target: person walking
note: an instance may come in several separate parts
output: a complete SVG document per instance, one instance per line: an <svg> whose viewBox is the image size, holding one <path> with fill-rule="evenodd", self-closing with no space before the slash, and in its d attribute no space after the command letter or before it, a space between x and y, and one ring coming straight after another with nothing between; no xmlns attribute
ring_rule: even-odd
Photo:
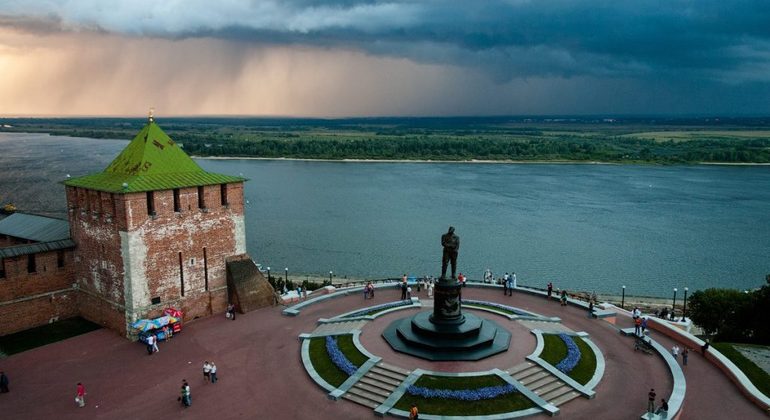
<svg viewBox="0 0 770 420"><path fill-rule="evenodd" d="M646 316L642 318L640 328L641 326L641 332L643 335L646 331L648 326L648 319Z"/></svg>
<svg viewBox="0 0 770 420"><path fill-rule="evenodd" d="M551 282L549 282L547 286L547 299L551 300L553 290L553 286Z"/></svg>
<svg viewBox="0 0 770 420"><path fill-rule="evenodd" d="M204 382L206 382L210 381L210 378L211 366L208 361L204 361L203 368L203 372Z"/></svg>
<svg viewBox="0 0 770 420"><path fill-rule="evenodd" d="M637 317L638 318L634 318L634 328L635 328L634 332L636 336L641 336L641 334L642 328L641 330L642 321L641 319Z"/></svg>
<svg viewBox="0 0 770 420"><path fill-rule="evenodd" d="M409 420L418 420L419 414L418 416L418 412L419 412L416 404L414 403L413 402L409 411Z"/></svg>
<svg viewBox="0 0 770 420"><path fill-rule="evenodd" d="M689 349L686 347L685 347L682 353L682 355L683 365L686 366L688 362L689 353Z"/></svg>
<svg viewBox="0 0 770 420"><path fill-rule="evenodd" d="M5 371L0 371L0 393L8 393L9 391L9 380L7 376L4 372Z"/></svg>
<svg viewBox="0 0 770 420"><path fill-rule="evenodd" d="M155 337L153 334L149 334L146 339L147 349L148 355L152 355L154 352L154 341Z"/></svg>
<svg viewBox="0 0 770 420"><path fill-rule="evenodd" d="M77 383L75 400L79 407L81 408L85 406L85 402L84 397L86 393L84 385L81 383Z"/></svg>
<svg viewBox="0 0 770 420"><path fill-rule="evenodd" d="M567 293L566 289L563 289L561 292L560 305L563 306L567 306Z"/></svg>
<svg viewBox="0 0 770 420"><path fill-rule="evenodd" d="M154 334L151 335L152 339L152 342L153 352L159 352L158 344L158 339L156 335Z"/></svg>
<svg viewBox="0 0 770 420"><path fill-rule="evenodd" d="M216 383L217 381L217 368L214 362L210 362L210 379L211 383Z"/></svg>
<svg viewBox="0 0 770 420"><path fill-rule="evenodd" d="M675 360L677 360L680 352L680 349L678 345L676 344L675 343L672 347L672 356L673 356Z"/></svg>
<svg viewBox="0 0 770 420"><path fill-rule="evenodd" d="M656 394L654 390L655 389L650 389L649 393L648 394L648 402L647 411L649 414L648 418L649 417L651 418L652 414L654 414L655 410L655 402Z"/></svg>
<svg viewBox="0 0 770 420"><path fill-rule="evenodd" d="M180 399L185 408L190 407L191 405L191 390L189 385L185 378L184 380L183 378L181 389L181 394Z"/></svg>

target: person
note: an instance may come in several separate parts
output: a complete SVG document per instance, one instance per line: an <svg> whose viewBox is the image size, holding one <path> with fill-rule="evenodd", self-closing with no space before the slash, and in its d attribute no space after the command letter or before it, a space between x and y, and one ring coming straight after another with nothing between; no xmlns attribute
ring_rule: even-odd
<svg viewBox="0 0 770 420"><path fill-rule="evenodd" d="M635 320L641 317L641 312L639 308L637 307L635 307L632 313L632 316Z"/></svg>
<svg viewBox="0 0 770 420"><path fill-rule="evenodd" d="M661 404L659 408L655 411L655 414L661 416L661 418L666 418L668 413L668 408L669 410L668 404L665 398L661 398Z"/></svg>
<svg viewBox="0 0 770 420"><path fill-rule="evenodd" d="M233 303L229 303L227 307L227 313L231 314L230 315L229 317L231 320L235 320L236 315L235 310L235 306Z"/></svg>
<svg viewBox="0 0 770 420"><path fill-rule="evenodd" d="M515 272L513 272L511 276L512 284L512 288L515 289L517 288L517 277Z"/></svg>
<svg viewBox="0 0 770 420"><path fill-rule="evenodd" d="M8 393L9 391L9 380L7 376L4 372L5 371L0 371L0 393Z"/></svg>
<svg viewBox="0 0 770 420"><path fill-rule="evenodd" d="M210 371L210 379L211 383L216 383L217 381L217 368L214 362L213 361L209 363L211 368Z"/></svg>
<svg viewBox="0 0 770 420"><path fill-rule="evenodd" d="M460 241L459 236L454 234L454 227L450 226L447 233L441 236L441 244L443 248L442 259L442 273L441 278L446 278L447 264L451 264L451 278L456 280L456 268L458 253L460 245Z"/></svg>
<svg viewBox="0 0 770 420"><path fill-rule="evenodd" d="M685 347L682 353L683 365L686 366L688 362L689 353L689 349L686 347Z"/></svg>
<svg viewBox="0 0 770 420"><path fill-rule="evenodd" d="M508 273L505 273L503 279L503 286L504 296L507 296L508 294L508 290L509 284L508 279L509 281L509 277Z"/></svg>
<svg viewBox="0 0 770 420"><path fill-rule="evenodd" d="M414 403L413 402L409 411L409 419L412 420L417 420L419 416L418 413L418 409L416 404Z"/></svg>
<svg viewBox="0 0 770 420"><path fill-rule="evenodd" d="M459 273L458 276L458 280L463 287L467 286L466 285L466 280L467 280L463 273Z"/></svg>
<svg viewBox="0 0 770 420"><path fill-rule="evenodd" d="M564 289L561 291L561 295L560 302L561 306L567 306L567 293L566 289Z"/></svg>
<svg viewBox="0 0 770 420"><path fill-rule="evenodd" d="M374 292L375 288L372 282L369 282L369 295L370 299L374 299Z"/></svg>
<svg viewBox="0 0 770 420"><path fill-rule="evenodd" d="M303 300L307 300L307 287L308 286L304 285L302 287L302 298ZM373 293L372 296L373 298Z"/></svg>
<svg viewBox="0 0 770 420"><path fill-rule="evenodd" d="M85 402L84 398L85 394L86 394L84 385L81 383L77 383L76 392L76 396L75 400L79 407L81 408L85 406Z"/></svg>
<svg viewBox="0 0 770 420"><path fill-rule="evenodd" d="M552 294L553 290L553 286L551 282L549 282L547 286L547 297L550 301Z"/></svg>
<svg viewBox="0 0 770 420"><path fill-rule="evenodd" d="M642 333L644 334L644 333L647 329L648 324L648 320L647 317L643 317L640 325Z"/></svg>
<svg viewBox="0 0 770 420"><path fill-rule="evenodd" d="M589 299L588 312L587 316L589 317L587 318L592 318L593 316L593 314L594 304L592 299Z"/></svg>
<svg viewBox="0 0 770 420"><path fill-rule="evenodd" d="M368 299L369 297L369 284L367 283L363 288L363 294L364 300Z"/></svg>
<svg viewBox="0 0 770 420"><path fill-rule="evenodd" d="M146 339L148 355L152 355L154 352L154 341L155 337L153 334L149 334Z"/></svg>
<svg viewBox="0 0 770 420"><path fill-rule="evenodd" d="M706 352L708 349L710 345L709 341L707 339L701 347L701 351L703 356L705 356Z"/></svg>
<svg viewBox="0 0 770 420"><path fill-rule="evenodd" d="M152 339L152 342L153 352L159 352L158 343L157 345L158 340L157 336L154 334L151 335Z"/></svg>
<svg viewBox="0 0 770 420"><path fill-rule="evenodd" d="M180 399L185 408L190 407L191 405L191 390L189 385L185 378L184 380L183 378L181 389L181 394Z"/></svg>
<svg viewBox="0 0 770 420"><path fill-rule="evenodd" d="M211 366L208 361L204 361L203 368L203 372L204 382L208 382L210 380L210 376Z"/></svg>
<svg viewBox="0 0 770 420"><path fill-rule="evenodd" d="M634 329L635 327L634 334L637 336L641 336L641 329L642 321L641 319L637 317L638 318L634 318Z"/></svg>
<svg viewBox="0 0 770 420"><path fill-rule="evenodd" d="M406 299L408 300L412 299L411 298L412 289L411 286L407 286L407 295Z"/></svg>
<svg viewBox="0 0 770 420"><path fill-rule="evenodd" d="M491 270L488 268L487 268L484 273L484 283L489 283L491 282L492 274Z"/></svg>
<svg viewBox="0 0 770 420"><path fill-rule="evenodd" d="M655 389L650 389L649 393L648 394L648 405L647 410L650 415L649 418L654 413L655 409L655 402L656 394L654 390Z"/></svg>
<svg viewBox="0 0 770 420"><path fill-rule="evenodd" d="M680 350L680 349L677 344L674 344L672 347L672 355L676 361L676 358L677 360Z"/></svg>
<svg viewBox="0 0 770 420"><path fill-rule="evenodd" d="M407 281L405 273L403 277L402 276L401 289L401 300L405 300L407 297L407 286L408 288Z"/></svg>
<svg viewBox="0 0 770 420"><path fill-rule="evenodd" d="M509 276L506 281L506 286L508 294L508 296L512 296L513 288L515 287L514 284L514 278L513 276Z"/></svg>
<svg viewBox="0 0 770 420"><path fill-rule="evenodd" d="M433 292L434 284L432 280L428 283L428 297L432 299L433 295L434 291Z"/></svg>

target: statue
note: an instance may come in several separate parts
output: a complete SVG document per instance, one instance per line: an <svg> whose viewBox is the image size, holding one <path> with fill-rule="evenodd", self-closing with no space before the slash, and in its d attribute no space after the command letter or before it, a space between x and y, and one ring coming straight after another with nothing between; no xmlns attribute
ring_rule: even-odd
<svg viewBox="0 0 770 420"><path fill-rule="evenodd" d="M442 264L441 278L444 279L446 276L447 264L451 262L451 278L456 280L456 265L460 241L458 236L454 234L454 227L450 226L448 232L441 237L441 243L443 247Z"/></svg>

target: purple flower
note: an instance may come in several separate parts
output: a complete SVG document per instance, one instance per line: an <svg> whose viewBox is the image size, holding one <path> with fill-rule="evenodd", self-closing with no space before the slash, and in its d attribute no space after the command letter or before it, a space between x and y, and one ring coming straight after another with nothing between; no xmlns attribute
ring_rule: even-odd
<svg viewBox="0 0 770 420"><path fill-rule="evenodd" d="M580 350L572 337L566 334L562 333L558 335L567 346L567 356L555 366L557 369L566 374L572 371L579 362L581 358L581 354Z"/></svg>
<svg viewBox="0 0 770 420"><path fill-rule="evenodd" d="M459 400L466 401L478 401L496 398L496 397L517 392L517 389L511 384L487 387L473 389L454 390L440 389L434 389L416 386L412 385L407 388L407 393L414 396L419 396L425 398L438 398Z"/></svg>
<svg viewBox="0 0 770 420"><path fill-rule="evenodd" d="M332 361L338 368L349 376L354 374L359 368L351 363L338 347L336 339L334 336L326 336L325 340L326 342L326 350Z"/></svg>

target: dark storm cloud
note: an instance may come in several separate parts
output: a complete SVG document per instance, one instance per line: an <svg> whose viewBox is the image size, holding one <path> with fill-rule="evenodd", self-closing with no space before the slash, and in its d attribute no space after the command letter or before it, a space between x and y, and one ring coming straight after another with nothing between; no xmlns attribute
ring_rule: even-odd
<svg viewBox="0 0 770 420"><path fill-rule="evenodd" d="M372 54L406 58L421 62L480 68L501 80L519 77L546 76L569 77L576 76L650 78L684 77L723 82L770 81L770 9L765 0L740 0L728 2L717 0L624 1L590 0L524 0L389 2L345 0L235 1L169 1L161 2L137 1L114 4L93 0L56 2L31 0L0 5L0 14L4 20L23 19L22 24L40 29L43 21L63 30L99 30L129 35L176 38L213 37L246 43L307 45L317 47L356 49Z"/></svg>

